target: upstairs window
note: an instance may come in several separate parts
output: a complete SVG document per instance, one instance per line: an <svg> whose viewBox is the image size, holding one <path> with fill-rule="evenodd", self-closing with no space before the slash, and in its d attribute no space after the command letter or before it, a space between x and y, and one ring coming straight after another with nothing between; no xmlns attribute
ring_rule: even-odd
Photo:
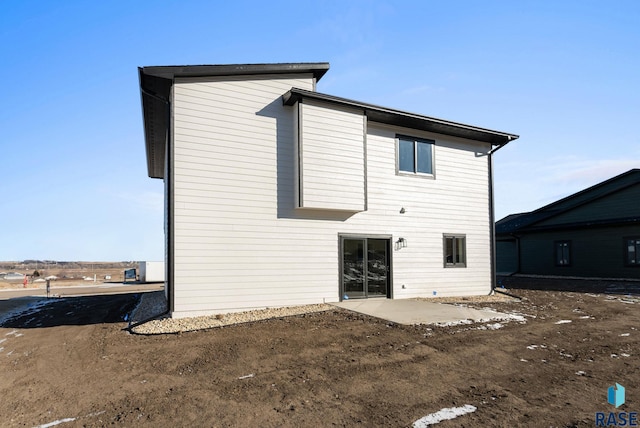
<svg viewBox="0 0 640 428"><path fill-rule="evenodd" d="M433 175L433 153L434 141L418 139L410 137L398 136L398 172L403 173L424 174Z"/></svg>
<svg viewBox="0 0 640 428"><path fill-rule="evenodd" d="M633 266L640 267L640 237L635 237L633 238L625 238L624 242L625 246L624 250L625 258L625 264L628 266Z"/></svg>
<svg viewBox="0 0 640 428"><path fill-rule="evenodd" d="M444 268L457 267L466 267L466 235L443 235L444 245Z"/></svg>
<svg viewBox="0 0 640 428"><path fill-rule="evenodd" d="M570 266L571 262L571 241L555 241L555 251L556 265L561 267Z"/></svg>

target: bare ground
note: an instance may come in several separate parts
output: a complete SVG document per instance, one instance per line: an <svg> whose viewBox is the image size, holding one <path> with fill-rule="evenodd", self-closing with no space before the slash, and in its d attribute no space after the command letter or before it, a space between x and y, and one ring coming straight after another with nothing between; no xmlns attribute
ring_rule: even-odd
<svg viewBox="0 0 640 428"><path fill-rule="evenodd" d="M594 412L616 410L606 402L607 387L617 382L627 387L627 401L618 411L640 411L640 299L638 295L606 294L592 288L586 291L555 290L558 286L541 287L539 280L533 290L523 288L522 282L504 290L525 297L521 302L462 302L471 306L525 314L527 323L512 322L499 327L476 324L453 327L402 326L339 309L182 334L147 336L128 334L123 317L134 307L140 294L61 299L34 314L7 320L0 329L0 421L2 426L33 426L66 420L59 426L264 426L410 426L415 420L444 408L471 405L478 410L438 425L442 427L509 426L594 426Z"/></svg>

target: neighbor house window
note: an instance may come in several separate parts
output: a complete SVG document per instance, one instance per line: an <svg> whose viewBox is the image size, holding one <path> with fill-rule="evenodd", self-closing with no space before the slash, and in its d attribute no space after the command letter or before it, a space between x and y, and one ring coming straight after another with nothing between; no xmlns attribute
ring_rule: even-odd
<svg viewBox="0 0 640 428"><path fill-rule="evenodd" d="M404 173L424 174L433 175L433 149L435 142L431 140L425 140L408 137L398 136L398 171Z"/></svg>
<svg viewBox="0 0 640 428"><path fill-rule="evenodd" d="M444 267L466 267L466 239L465 235L443 235L444 247Z"/></svg>
<svg viewBox="0 0 640 428"><path fill-rule="evenodd" d="M624 250L625 258L625 264L628 266L636 266L640 267L640 237L635 237L633 238L625 238L624 241L625 246Z"/></svg>
<svg viewBox="0 0 640 428"><path fill-rule="evenodd" d="M555 241L555 252L556 266L569 266L571 261L571 241Z"/></svg>

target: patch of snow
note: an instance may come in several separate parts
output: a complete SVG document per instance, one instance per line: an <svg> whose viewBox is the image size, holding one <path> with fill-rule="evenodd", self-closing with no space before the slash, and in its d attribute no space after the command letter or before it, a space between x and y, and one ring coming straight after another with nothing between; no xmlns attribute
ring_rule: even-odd
<svg viewBox="0 0 640 428"><path fill-rule="evenodd" d="M629 357L632 355L625 353L621 353L620 355L623 357Z"/></svg>
<svg viewBox="0 0 640 428"><path fill-rule="evenodd" d="M528 360L524 359L521 358L520 361L523 362L528 362Z"/></svg>
<svg viewBox="0 0 640 428"><path fill-rule="evenodd" d="M531 350L535 350L538 346L539 345L530 345L526 347L528 348L527 349Z"/></svg>
<svg viewBox="0 0 640 428"><path fill-rule="evenodd" d="M618 355L614 353L615 354L611 354L610 357L613 358L618 358Z"/></svg>
<svg viewBox="0 0 640 428"><path fill-rule="evenodd" d="M442 421L454 419L460 416L476 411L477 407L467 404L461 407L445 408L437 412L428 415L415 421L413 425L414 428L423 428L432 425L436 424Z"/></svg>
<svg viewBox="0 0 640 428"><path fill-rule="evenodd" d="M64 423L74 421L77 419L75 418L64 418L66 419L62 419L45 424L37 426L36 428L46 428L61 424L62 423Z"/></svg>
<svg viewBox="0 0 640 428"><path fill-rule="evenodd" d="M0 338L0 343L2 343L6 341L7 339L6 338L2 338L1 340Z"/></svg>
<svg viewBox="0 0 640 428"><path fill-rule="evenodd" d="M587 373L581 370L577 372L574 374L581 376L585 376L586 374Z"/></svg>
<svg viewBox="0 0 640 428"><path fill-rule="evenodd" d="M476 320L468 319L445 322L441 322L433 324L439 327L449 327L472 324L475 322L480 323L485 323L501 321L505 322L514 321L525 323L526 319L523 315L517 314L502 314L496 313L496 316L488 318L483 318ZM489 326L485 327L489 329L493 329Z"/></svg>
<svg viewBox="0 0 640 428"><path fill-rule="evenodd" d="M565 324L570 323L573 321L571 320L560 320L554 323L557 324Z"/></svg>
<svg viewBox="0 0 640 428"><path fill-rule="evenodd" d="M499 323L496 323L492 324L487 324L486 327L490 330L496 330L504 327L504 325Z"/></svg>
<svg viewBox="0 0 640 428"><path fill-rule="evenodd" d="M485 319L480 320L480 322L501 321L511 321L526 322L526 318L523 315L514 313L508 313L510 314L505 314L496 316L491 318Z"/></svg>
<svg viewBox="0 0 640 428"><path fill-rule="evenodd" d="M581 319L595 319L594 317L587 315L583 316L578 317Z"/></svg>
<svg viewBox="0 0 640 428"><path fill-rule="evenodd" d="M625 337L630 336L630 333L623 333L618 336Z"/></svg>
<svg viewBox="0 0 640 428"><path fill-rule="evenodd" d="M567 358L573 358L573 356L571 354L567 354L562 352L560 352L560 355Z"/></svg>
<svg viewBox="0 0 640 428"><path fill-rule="evenodd" d="M252 378L256 375L253 373L250 374L242 376L241 376L237 379L241 380L249 378Z"/></svg>
<svg viewBox="0 0 640 428"><path fill-rule="evenodd" d="M448 327L455 326L472 324L474 322L473 321L469 319L465 319L463 320L444 322L435 323L436 326L443 327Z"/></svg>

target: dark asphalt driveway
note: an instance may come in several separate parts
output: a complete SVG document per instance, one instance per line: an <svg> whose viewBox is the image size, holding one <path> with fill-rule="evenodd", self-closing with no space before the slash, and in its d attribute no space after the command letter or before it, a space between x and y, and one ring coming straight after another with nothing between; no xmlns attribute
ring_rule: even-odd
<svg viewBox="0 0 640 428"><path fill-rule="evenodd" d="M68 325L82 325L125 322L139 301L141 296L139 292L132 293L74 297L54 298L50 299L33 297L27 298L10 299L5 301L0 301L0 327L9 328L41 328ZM14 305L12 310L9 303ZM17 302L20 306L14 306Z"/></svg>

